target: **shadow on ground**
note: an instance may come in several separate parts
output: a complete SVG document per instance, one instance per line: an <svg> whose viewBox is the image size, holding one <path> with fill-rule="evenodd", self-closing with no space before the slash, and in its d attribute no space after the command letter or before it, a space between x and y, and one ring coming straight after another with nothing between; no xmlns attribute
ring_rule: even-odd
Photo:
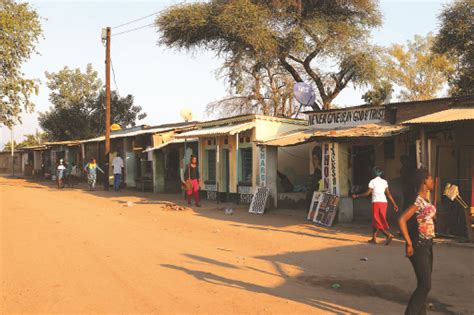
<svg viewBox="0 0 474 315"><path fill-rule="evenodd" d="M317 309L335 314L357 314L364 312L375 314L380 311L381 305L374 307L367 298L375 298L400 305L399 310L404 308L411 294L410 288L403 288L391 283L389 278L377 281L364 278L364 272L353 271L358 276L347 278L333 275L347 275L347 263L352 264L351 259L355 258L361 250L361 246L369 245L353 245L313 251L293 252L278 255L253 257L253 259L264 260L273 266L272 270L262 270L254 267L240 266L195 255L185 254L183 255L198 262L227 269L239 269L247 273L260 273L281 278L282 284L272 287L263 285L255 281L244 281L229 277L227 272L210 272L206 270L199 270L171 264L161 264L160 267L182 272L196 279L213 285L226 287L269 295L297 302L306 304ZM450 310L452 306L430 296L429 301L432 305L431 311L443 314L459 314ZM291 265L302 271L297 275L292 276L285 271L284 265ZM331 264L331 261L342 253L348 258L344 264ZM393 314L398 312L385 308L385 314ZM354 303L340 302L342 301L358 301ZM259 275L250 278L260 279ZM366 262L356 262L362 264Z"/></svg>

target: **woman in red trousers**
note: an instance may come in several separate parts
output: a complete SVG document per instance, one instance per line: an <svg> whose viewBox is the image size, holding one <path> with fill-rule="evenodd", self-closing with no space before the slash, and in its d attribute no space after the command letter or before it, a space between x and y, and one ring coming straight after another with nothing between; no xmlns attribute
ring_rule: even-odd
<svg viewBox="0 0 474 315"><path fill-rule="evenodd" d="M190 181L191 182L190 189L187 190L187 196L188 204L191 204L191 197L194 196L195 204L198 207L200 207L199 192L199 188L200 176L198 168L197 160L196 156L192 155L191 160L187 167L186 166L184 177L186 181Z"/></svg>
<svg viewBox="0 0 474 315"><path fill-rule="evenodd" d="M369 182L368 189L364 194L353 194L352 196L354 199L367 196L372 195L372 222L373 232L372 237L369 241L369 243L377 244L377 234L380 230L386 237L386 245L389 245L394 236L389 231L389 227L386 216L388 204L387 201L387 195L394 207L395 212L398 212L398 207L393 198L389 190L387 181L381 178L383 173L382 169L378 167L374 167L373 172L375 177Z"/></svg>

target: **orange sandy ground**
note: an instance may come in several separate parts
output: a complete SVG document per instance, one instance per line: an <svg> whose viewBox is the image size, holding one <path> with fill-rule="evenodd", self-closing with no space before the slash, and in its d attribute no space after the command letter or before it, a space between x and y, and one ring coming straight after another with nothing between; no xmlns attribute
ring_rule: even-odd
<svg viewBox="0 0 474 315"><path fill-rule="evenodd" d="M2 178L0 180L0 213L1 257L0 266L2 314L27 313L96 313L149 313L172 314L176 313L317 314L402 314L409 295L415 286L415 278L401 242L395 241L389 246L367 244L369 228L353 224L324 228L305 222L305 211L273 210L262 216L249 214L244 207L236 208L233 215L225 215L221 205L204 201L204 207L182 211L171 210L163 200L185 204L178 195L154 195L149 193L85 191L84 186L60 191L49 183L35 183L19 179ZM474 249L442 244L436 246L431 301L438 314L471 314L474 309ZM369 261L361 261L361 257L368 257ZM341 286L336 289L331 286L336 283Z"/></svg>

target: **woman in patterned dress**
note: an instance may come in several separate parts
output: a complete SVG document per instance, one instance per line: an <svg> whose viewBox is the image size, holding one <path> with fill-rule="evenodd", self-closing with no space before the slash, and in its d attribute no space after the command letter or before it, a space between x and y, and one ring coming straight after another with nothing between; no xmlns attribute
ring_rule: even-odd
<svg viewBox="0 0 474 315"><path fill-rule="evenodd" d="M418 195L415 201L399 218L399 224L400 230L406 242L406 255L409 259L414 269L417 280L417 286L410 299L405 312L405 315L426 314L426 303L429 291L431 290L431 278L433 266L433 251L432 247L435 234L435 227L434 222L436 215L436 208L431 203L428 197L429 191L433 189L433 180L429 172L424 169L418 169L415 173L415 183L418 188Z"/></svg>

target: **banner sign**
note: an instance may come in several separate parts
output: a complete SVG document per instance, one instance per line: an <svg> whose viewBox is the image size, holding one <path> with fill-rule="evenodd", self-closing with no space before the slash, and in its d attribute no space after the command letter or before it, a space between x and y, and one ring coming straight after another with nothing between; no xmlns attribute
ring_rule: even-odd
<svg viewBox="0 0 474 315"><path fill-rule="evenodd" d="M311 128L325 129L326 128L351 127L363 124L384 122L385 118L385 108L381 106L375 107L361 108L336 111L323 111L311 113L309 115L309 123Z"/></svg>
<svg viewBox="0 0 474 315"><path fill-rule="evenodd" d="M266 185L266 146L260 146L259 168L259 180L260 186L265 187Z"/></svg>

